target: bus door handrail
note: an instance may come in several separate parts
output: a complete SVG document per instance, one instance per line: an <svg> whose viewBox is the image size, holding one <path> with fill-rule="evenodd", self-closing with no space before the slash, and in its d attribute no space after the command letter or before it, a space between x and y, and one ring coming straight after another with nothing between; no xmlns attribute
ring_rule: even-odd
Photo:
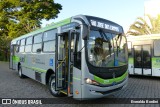
<svg viewBox="0 0 160 107"><path fill-rule="evenodd" d="M59 63L56 69L58 69L63 63L63 62L66 58L66 57L61 61L60 65Z"/></svg>

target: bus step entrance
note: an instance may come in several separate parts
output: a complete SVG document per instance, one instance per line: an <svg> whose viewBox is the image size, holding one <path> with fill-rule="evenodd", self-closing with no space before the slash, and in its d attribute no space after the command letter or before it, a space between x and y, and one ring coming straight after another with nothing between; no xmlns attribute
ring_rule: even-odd
<svg viewBox="0 0 160 107"><path fill-rule="evenodd" d="M70 97L73 96L73 92L72 94L73 91L72 82L71 85L67 88L60 91L62 93Z"/></svg>

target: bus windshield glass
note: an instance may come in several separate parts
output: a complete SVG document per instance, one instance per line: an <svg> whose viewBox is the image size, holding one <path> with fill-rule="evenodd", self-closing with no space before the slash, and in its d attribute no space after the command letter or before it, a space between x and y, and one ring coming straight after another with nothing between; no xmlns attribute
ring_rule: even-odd
<svg viewBox="0 0 160 107"><path fill-rule="evenodd" d="M100 31L96 31L92 30L91 29L90 34L87 47L88 49L88 59L90 63L94 66L99 67L110 67L121 66L126 65L128 60L127 51L127 46L126 37L122 35L118 35L106 32Z"/></svg>

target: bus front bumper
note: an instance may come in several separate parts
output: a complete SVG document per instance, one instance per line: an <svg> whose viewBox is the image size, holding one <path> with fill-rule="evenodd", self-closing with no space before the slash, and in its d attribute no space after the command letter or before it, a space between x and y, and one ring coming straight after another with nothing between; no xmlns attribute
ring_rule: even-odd
<svg viewBox="0 0 160 107"><path fill-rule="evenodd" d="M124 81L119 84L113 86L105 87L101 87L93 85L85 84L82 85L82 93L83 91L82 95L82 99L85 100L86 99L99 98L107 96L113 94L118 91L126 87L128 82L127 83L128 79L128 76Z"/></svg>

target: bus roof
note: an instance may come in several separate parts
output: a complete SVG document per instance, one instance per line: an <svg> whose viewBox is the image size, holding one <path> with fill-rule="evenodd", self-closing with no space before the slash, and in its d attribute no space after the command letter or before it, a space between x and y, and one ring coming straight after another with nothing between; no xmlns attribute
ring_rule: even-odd
<svg viewBox="0 0 160 107"><path fill-rule="evenodd" d="M147 35L133 36L129 36L127 37L127 41L132 41L143 40L147 40L156 39L160 39L160 34L150 34L152 35Z"/></svg>
<svg viewBox="0 0 160 107"><path fill-rule="evenodd" d="M71 23L72 18L82 18L85 23L90 25L91 26L92 26L90 22L88 21L91 19L96 19L102 21L102 22L105 21L110 24L111 24L111 26L108 27L112 27L112 28L115 26L112 26L113 25L117 26L120 30L122 28L122 30L119 32L123 32L123 29L122 27L116 23L113 22L105 19L92 16L82 15L77 15L72 17L71 17L56 23L50 24L50 25L43 28L41 28L37 30L31 32L16 38L12 40L12 42L14 45L16 41L27 37L30 36L43 32L49 30L62 26L67 24ZM103 24L105 24L104 22Z"/></svg>
<svg viewBox="0 0 160 107"><path fill-rule="evenodd" d="M24 38L28 36L40 33L45 31L48 30L56 28L62 26L71 22L71 18L66 18L68 19L65 19L59 22L51 24L50 25L43 28L41 28L32 32L28 33L17 38L12 41L19 39Z"/></svg>

